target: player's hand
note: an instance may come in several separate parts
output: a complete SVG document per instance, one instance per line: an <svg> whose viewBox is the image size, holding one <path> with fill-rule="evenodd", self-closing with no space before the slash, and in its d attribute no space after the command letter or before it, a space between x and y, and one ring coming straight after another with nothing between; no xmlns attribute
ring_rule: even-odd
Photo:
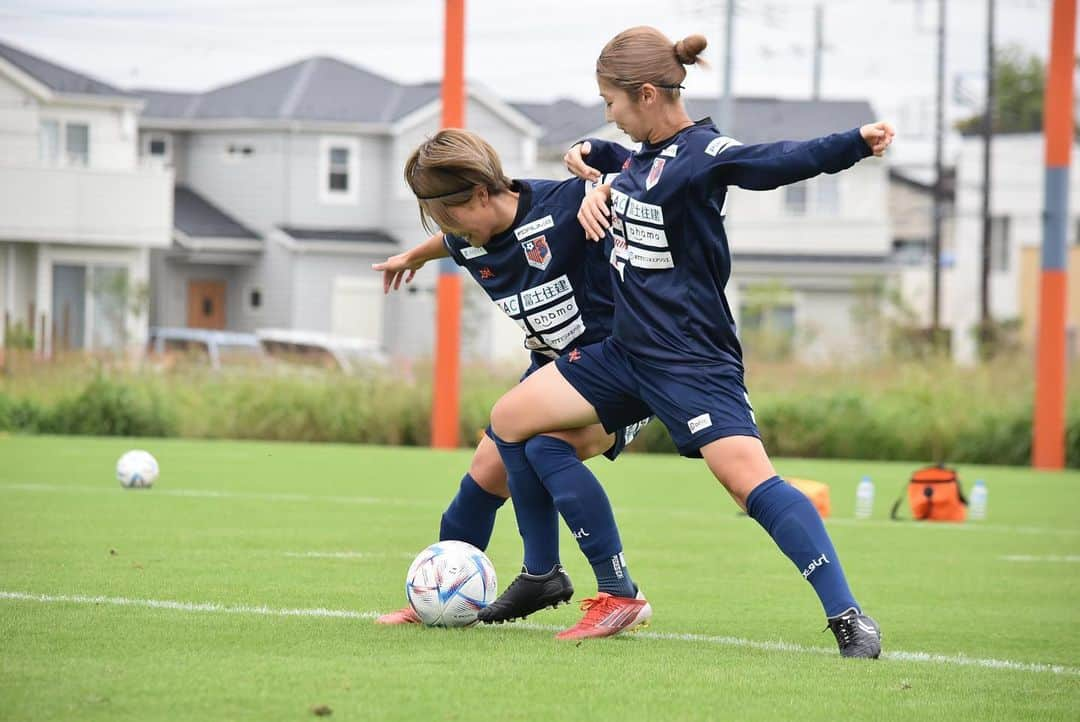
<svg viewBox="0 0 1080 722"><path fill-rule="evenodd" d="M892 125L886 122L881 121L865 125L860 128L860 134L872 151L874 156L882 156L892 141L895 134L895 130Z"/></svg>
<svg viewBox="0 0 1080 722"><path fill-rule="evenodd" d="M598 181L601 177L601 173L585 163L584 156L588 155L591 149L590 141L586 141L575 145L568 150L564 156L564 163L568 171L577 177L587 181Z"/></svg>
<svg viewBox="0 0 1080 722"><path fill-rule="evenodd" d="M611 224L610 219L611 212L609 206L611 194L611 184L601 184L587 194L581 204L578 215L578 219L585 232L586 237L590 240L598 241L603 238Z"/></svg>
<svg viewBox="0 0 1080 722"><path fill-rule="evenodd" d="M407 284L412 281L416 273L425 264L423 260L416 260L411 257L409 252L404 252L390 257L384 262L372 264L372 269L383 273L384 294L388 294L392 290L398 290L403 280Z"/></svg>

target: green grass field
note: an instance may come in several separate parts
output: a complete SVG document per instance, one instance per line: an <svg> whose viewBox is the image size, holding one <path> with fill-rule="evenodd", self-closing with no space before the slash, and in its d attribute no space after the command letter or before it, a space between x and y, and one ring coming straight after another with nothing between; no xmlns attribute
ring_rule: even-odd
<svg viewBox="0 0 1080 722"><path fill-rule="evenodd" d="M593 464L615 505L631 571L655 608L653 624L643 633L573 645L554 641L553 633L578 619L575 606L534 615L530 624L459 630L377 627L373 616L403 605L403 577L411 557L435 538L440 515L468 463L469 453L348 446L4 436L0 440L0 720L303 720L328 711L343 720L587 720L1080 719L1080 473L1037 473L1020 468L960 467L967 486L981 475L990 489L988 521L957 526L889 522L887 508L916 464L779 460L781 473L829 482L834 512L828 524L858 599L883 626L885 655L878 661L840 660L812 590L754 522L741 516L701 463L673 457L636 455ZM133 446L147 448L159 458L163 475L152 490L124 491L113 480L114 459ZM509 506L505 507L489 552L504 588L520 565L520 545ZM878 494L874 520L852 521L855 484L864 472L873 475ZM587 564L564 531L563 558L582 598L595 590Z"/></svg>

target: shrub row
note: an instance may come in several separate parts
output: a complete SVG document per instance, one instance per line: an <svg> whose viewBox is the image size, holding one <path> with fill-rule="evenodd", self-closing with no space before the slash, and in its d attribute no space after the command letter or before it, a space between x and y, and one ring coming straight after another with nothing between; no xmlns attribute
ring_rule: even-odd
<svg viewBox="0 0 1080 722"><path fill-rule="evenodd" d="M294 376L201 374L176 376L141 373L108 374L100 371L75 383L65 392L19 394L15 387L0 387L0 430L31 433L284 440L425 446L429 441L430 384L388 376L353 378L332 374ZM844 376L841 384L812 383L812 390L771 389L754 397L755 411L767 448L775 456L917 460L1019 465L1029 464L1031 449L1031 397L1023 393L988 393L985 389L948 387L944 392L919 383L868 384ZM485 426L491 405L515 378L498 374L474 373L462 382L461 435L463 446L473 445ZM1068 408L1067 446L1068 466L1080 469L1080 402L1073 397ZM631 448L647 452L675 452L675 448L662 425L654 421Z"/></svg>

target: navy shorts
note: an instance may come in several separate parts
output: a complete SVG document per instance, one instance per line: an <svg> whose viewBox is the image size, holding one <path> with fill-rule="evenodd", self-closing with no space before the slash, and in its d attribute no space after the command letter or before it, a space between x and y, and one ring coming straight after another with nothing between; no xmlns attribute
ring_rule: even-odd
<svg viewBox="0 0 1080 722"><path fill-rule="evenodd" d="M654 413L667 428L682 456L701 457L700 447L718 439L738 435L760 437L743 380L742 370L728 365L655 365L630 356L614 341L607 339L601 342L573 350L556 361L557 367L567 381L594 407L604 428L609 431L624 427L636 420Z"/></svg>
<svg viewBox="0 0 1080 722"><path fill-rule="evenodd" d="M611 447L602 454L613 462L620 453L633 441L640 432L653 418L651 412L646 412L643 416L613 429L605 426L605 430L615 435L615 440ZM530 365L520 378L519 382L524 380L540 368L549 363L554 359L532 352Z"/></svg>

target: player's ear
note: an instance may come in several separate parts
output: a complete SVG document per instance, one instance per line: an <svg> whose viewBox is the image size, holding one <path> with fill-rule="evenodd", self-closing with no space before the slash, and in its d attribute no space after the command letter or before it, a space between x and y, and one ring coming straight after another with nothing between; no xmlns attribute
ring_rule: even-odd
<svg viewBox="0 0 1080 722"><path fill-rule="evenodd" d="M474 192L473 198L477 200L482 207L488 205L490 198L490 194L488 188L484 186L477 186Z"/></svg>
<svg viewBox="0 0 1080 722"><path fill-rule="evenodd" d="M646 105L650 105L656 100L658 93L657 88L650 83L645 83L640 87L638 98L641 103Z"/></svg>

